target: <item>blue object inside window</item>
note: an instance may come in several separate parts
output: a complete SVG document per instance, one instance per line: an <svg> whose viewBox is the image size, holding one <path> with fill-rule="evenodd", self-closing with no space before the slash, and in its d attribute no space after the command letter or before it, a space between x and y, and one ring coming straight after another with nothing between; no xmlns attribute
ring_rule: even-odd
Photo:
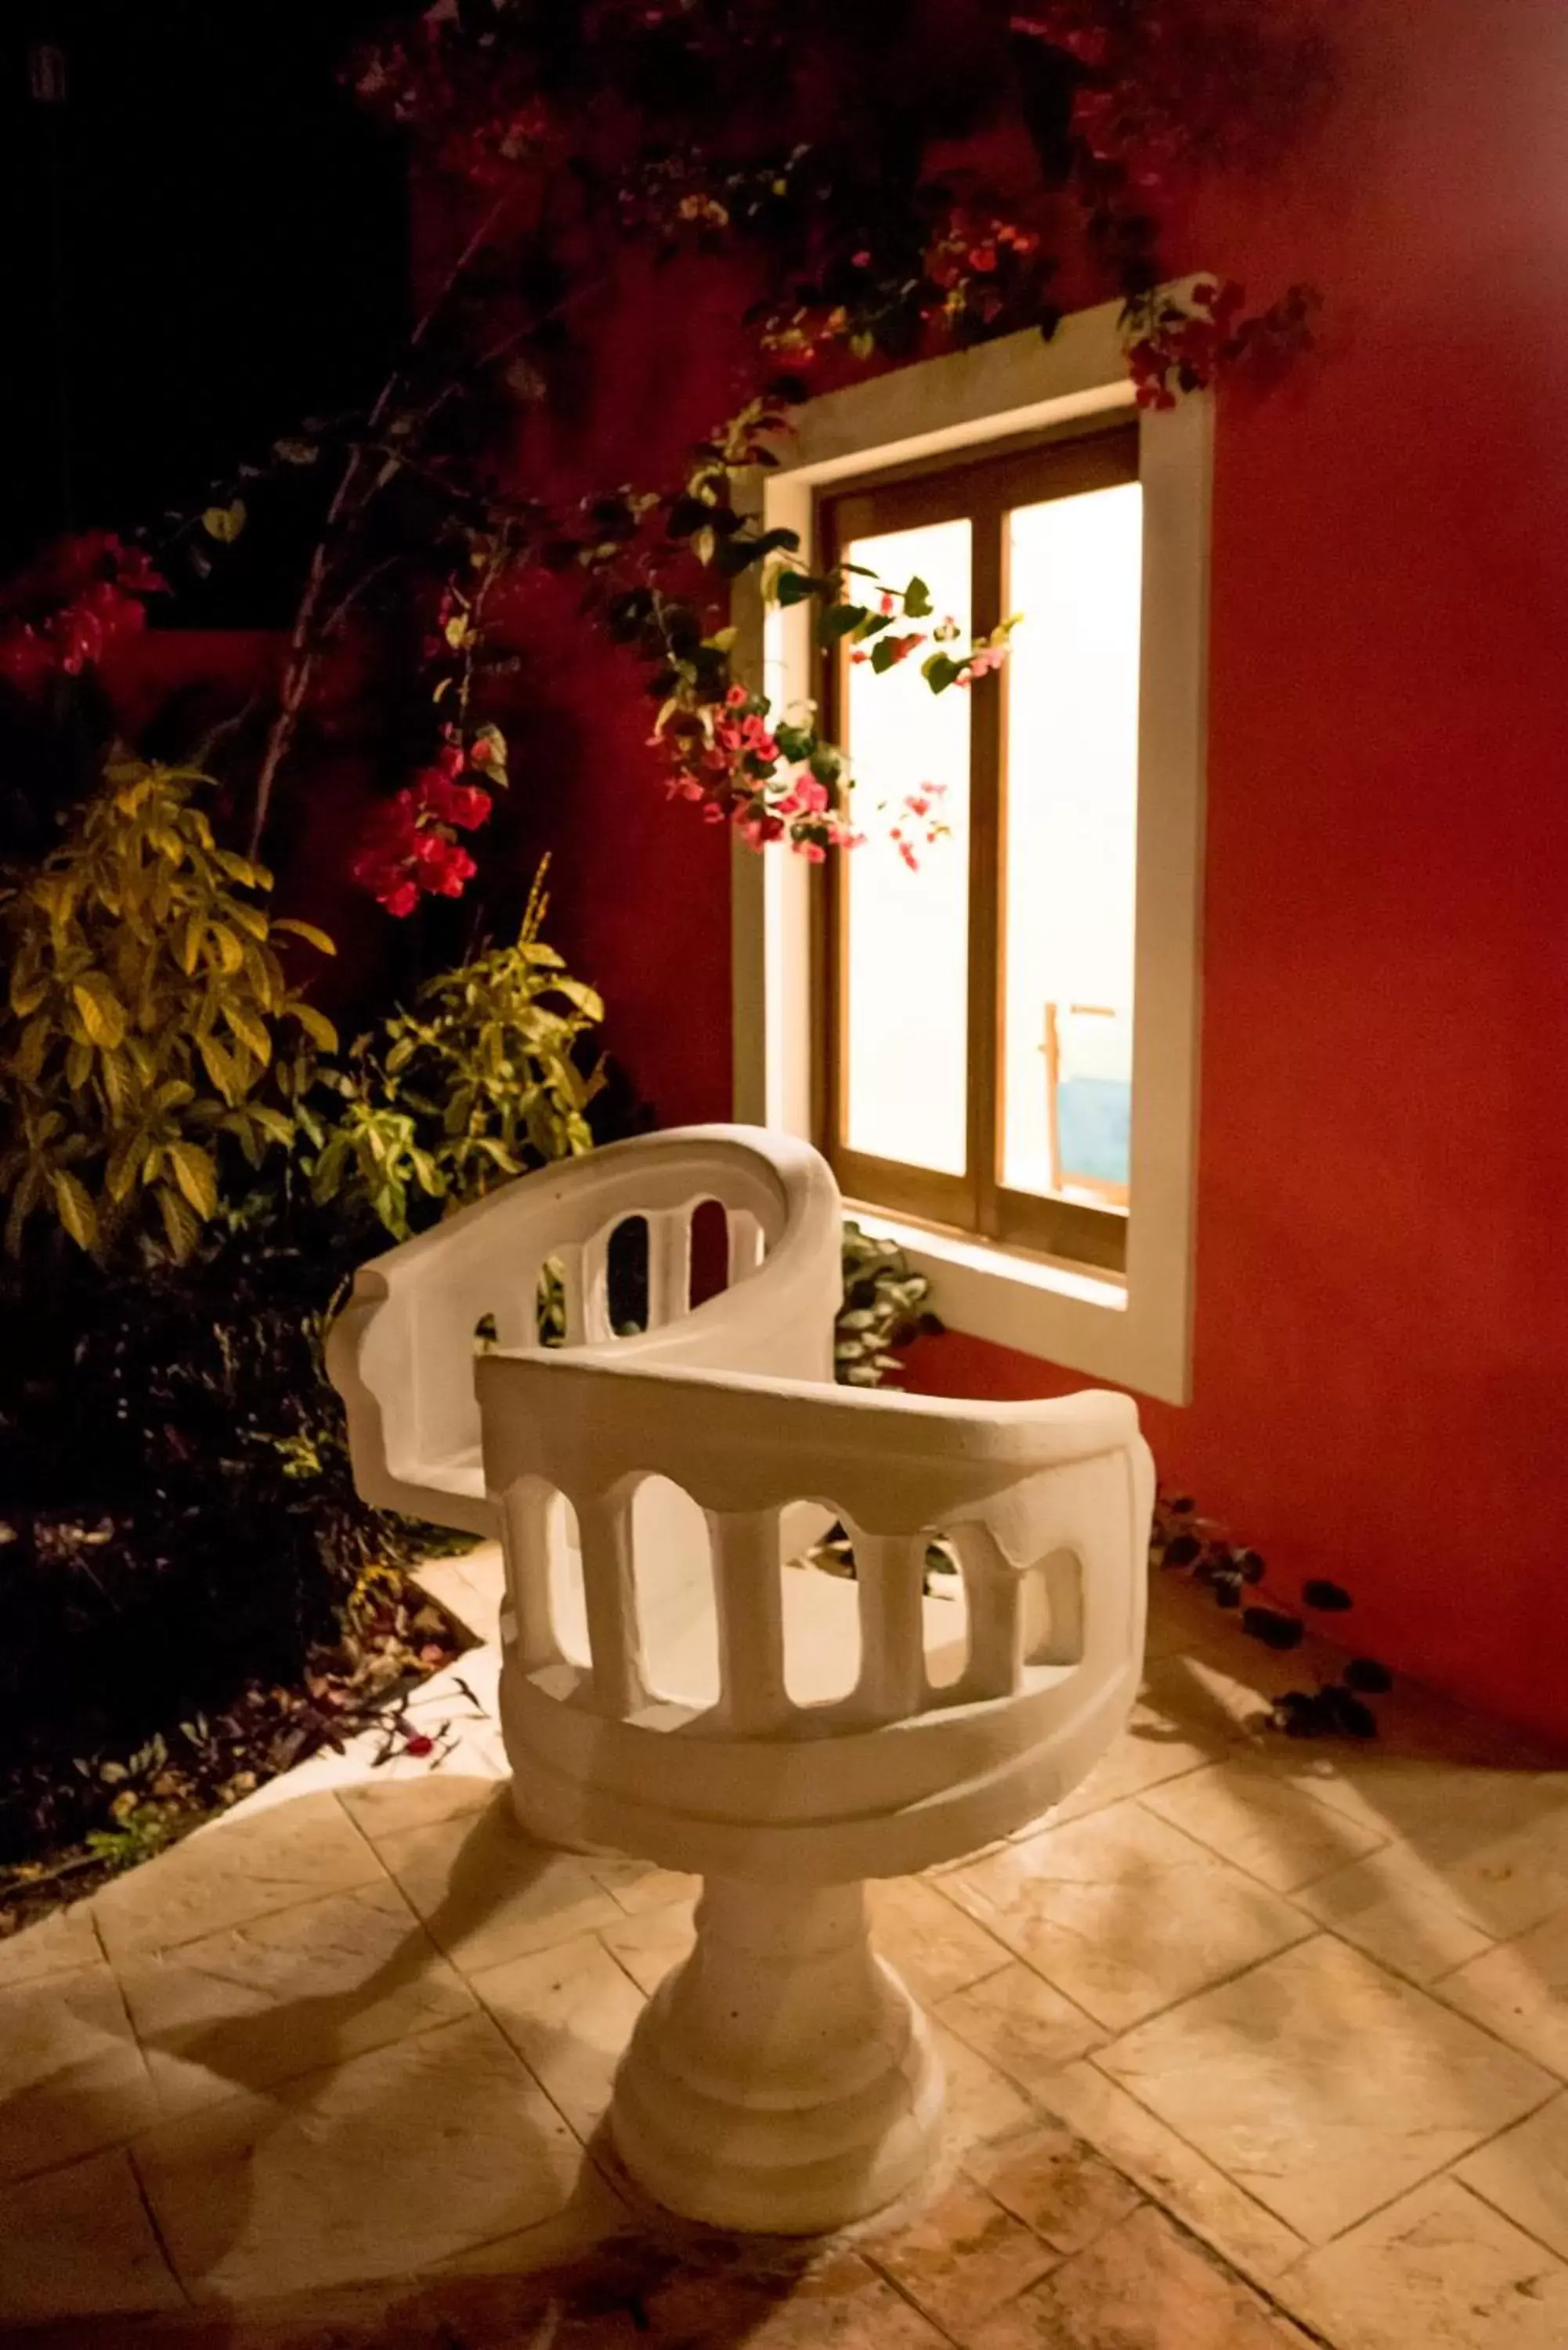
<svg viewBox="0 0 1568 2350"><path fill-rule="evenodd" d="M1063 1181L1087 1179L1126 1187L1129 1182L1131 1082L1098 1076L1076 1076L1061 1079L1057 1092L1057 1118Z"/></svg>

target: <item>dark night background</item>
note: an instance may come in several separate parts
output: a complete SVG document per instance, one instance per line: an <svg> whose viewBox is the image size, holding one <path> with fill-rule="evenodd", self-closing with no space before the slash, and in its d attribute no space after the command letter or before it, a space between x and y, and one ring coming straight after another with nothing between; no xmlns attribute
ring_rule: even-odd
<svg viewBox="0 0 1568 2350"><path fill-rule="evenodd" d="M0 317L5 323L0 370L0 574L57 532L99 524L130 527L202 502L206 487L311 414L327 415L373 394L407 328L407 190L399 143L364 118L337 76L346 52L386 11L348 0L16 0L0 32ZM306 527L310 486L301 484L301 513L276 515L223 566L223 582L180 617L213 624L275 621L290 538Z"/></svg>

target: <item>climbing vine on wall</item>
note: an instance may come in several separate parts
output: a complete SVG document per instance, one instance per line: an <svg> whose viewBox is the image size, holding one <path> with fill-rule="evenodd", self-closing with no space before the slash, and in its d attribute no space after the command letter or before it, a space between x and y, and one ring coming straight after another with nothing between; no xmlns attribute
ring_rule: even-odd
<svg viewBox="0 0 1568 2350"><path fill-rule="evenodd" d="M63 551L0 603L0 671L30 693L84 671L162 583L211 577L280 481L317 484L319 523L271 704L223 745L242 850L255 857L322 747L314 717L327 660L355 632L416 647L416 682L351 874L395 918L465 891L481 866L494 794L507 783L507 723L529 686L514 590L542 569L578 579L585 620L629 650L649 693L654 770L671 799L758 846L778 839L817 859L861 837L849 762L805 710L771 710L758 680L737 675L725 607L731 580L754 566L777 600L810 602L824 641L846 640L877 670L915 659L933 693L962 689L1005 655L1005 637L966 644L919 582L812 574L789 532L758 530L738 493L747 471L774 463L793 410L816 383L1018 330L1054 334L1069 266L1123 304L1128 366L1140 401L1158 408L1231 371L1266 377L1311 340L1314 296L1297 286L1254 307L1223 278L1163 292L1162 221L1198 177L1271 159L1322 102L1328 70L1318 49L1234 0L883 0L863 8L815 0L443 0L401 13L344 66L348 85L406 146L423 211L446 224L445 252L402 359L358 412L304 420L268 452L244 452L198 506L131 548L101 537ZM667 266L673 302L721 286L751 351L733 404L674 480L568 487L539 456L629 253ZM940 808L895 810L903 852L913 859L941 832Z"/></svg>

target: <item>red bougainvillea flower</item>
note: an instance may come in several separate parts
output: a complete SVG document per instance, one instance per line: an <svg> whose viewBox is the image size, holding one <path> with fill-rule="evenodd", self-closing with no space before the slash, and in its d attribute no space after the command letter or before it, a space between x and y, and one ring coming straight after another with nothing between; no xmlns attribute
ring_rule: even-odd
<svg viewBox="0 0 1568 2350"><path fill-rule="evenodd" d="M1159 410L1174 409L1179 397L1244 369L1256 382L1265 382L1311 346L1318 296L1306 286L1293 286L1265 310L1244 317L1245 289L1234 282L1202 281L1191 288L1185 303L1168 297L1146 307L1137 321L1138 332L1128 347L1127 360L1139 406Z"/></svg>
<svg viewBox="0 0 1568 2350"><path fill-rule="evenodd" d="M93 531L57 543L8 589L0 616L0 675L26 692L36 691L52 676L76 676L99 661L109 645L146 627L145 596L164 590L165 584L140 549L129 547L112 533Z"/></svg>
<svg viewBox="0 0 1568 2350"><path fill-rule="evenodd" d="M425 896L459 897L477 870L476 860L453 837L456 830L472 831L488 820L493 803L490 791L462 780L470 756L455 740L446 741L430 765L374 814L350 873L393 917L407 918ZM486 766L494 764L493 747L484 742Z"/></svg>
<svg viewBox="0 0 1568 2350"><path fill-rule="evenodd" d="M410 1736L404 1741L403 1752L411 1757L421 1758L433 1754L435 1749L435 1740L428 1734L421 1732Z"/></svg>
<svg viewBox="0 0 1568 2350"><path fill-rule="evenodd" d="M941 816L940 807L948 788L940 783L926 782L906 796L899 805L898 820L888 827L888 837L909 870L919 870L919 850L949 836L950 828Z"/></svg>

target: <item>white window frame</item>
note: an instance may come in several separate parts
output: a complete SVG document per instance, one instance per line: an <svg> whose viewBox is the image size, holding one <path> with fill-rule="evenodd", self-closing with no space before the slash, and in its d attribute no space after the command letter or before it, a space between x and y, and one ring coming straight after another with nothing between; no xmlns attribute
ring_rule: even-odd
<svg viewBox="0 0 1568 2350"><path fill-rule="evenodd" d="M1137 415L1144 525L1129 1231L1124 1277L929 1229L858 1205L853 1211L866 1229L896 1236L932 1284L932 1306L950 1327L1171 1403L1189 1401L1193 1304L1210 555L1213 424L1211 398L1196 393L1168 411L1137 410L1123 353L1116 303L1069 316L1049 343L1032 331L909 367L805 403L776 471L755 475L751 504L767 527L793 527L809 554L815 494L823 485L916 460L969 451L1073 420ZM735 1118L811 1139L813 1036L810 867L788 849L735 845L732 867L733 1103ZM776 711L814 697L812 607L764 609L755 572L738 581L733 604L738 673L761 680Z"/></svg>

